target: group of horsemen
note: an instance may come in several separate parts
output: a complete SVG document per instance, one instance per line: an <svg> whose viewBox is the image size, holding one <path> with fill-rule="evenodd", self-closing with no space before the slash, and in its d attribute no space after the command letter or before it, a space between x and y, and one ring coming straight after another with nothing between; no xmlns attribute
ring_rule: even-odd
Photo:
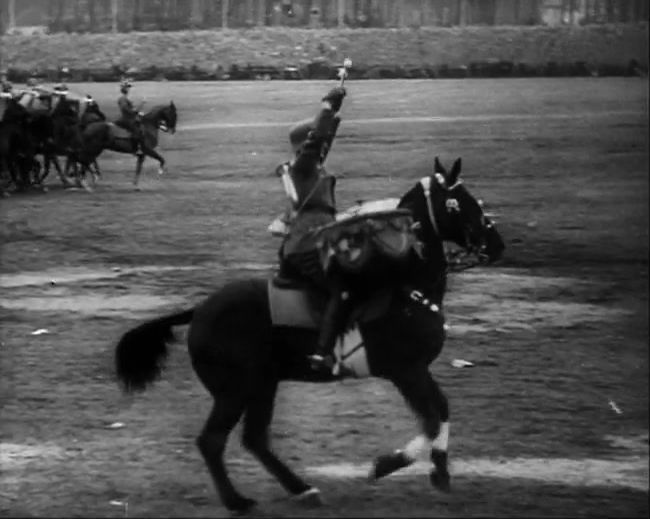
<svg viewBox="0 0 650 519"><path fill-rule="evenodd" d="M71 93L65 83L60 83L51 88L42 87L35 78L28 78L25 89L15 89L9 81L3 78L0 89L0 101L6 103L13 101L24 108L29 117L56 115L58 107L65 106L66 110L72 111L71 114L75 120L71 124L78 122L82 115L82 105L87 110L91 108L104 119L105 117L91 95L79 96ZM129 79L123 79L120 83L120 95L117 101L120 116L114 123L130 133L134 142L136 155L143 155L143 134L141 122L142 112L137 108L129 97L132 84ZM75 146L79 146L80 142L68 142L66 147L70 152L74 151Z"/></svg>
<svg viewBox="0 0 650 519"><path fill-rule="evenodd" d="M317 372L331 372L335 367L334 350L337 338L346 322L350 311L358 301L349 281L351 277L341 270L335 262L326 265L323 261L322 244L317 231L335 222L337 213L334 190L336 178L325 169L324 163L333 142L340 121L339 112L346 94L345 88L341 86L332 89L322 98L320 108L314 118L297 124L290 130L289 139L293 152L291 159L278 167L276 173L282 178L289 204L283 221L287 223L279 253L280 265L278 279L306 280L325 296L326 303L323 311L315 354L308 356L312 367ZM57 85L52 92L44 91L31 81L27 90L15 92L7 82L2 85L2 95L15 98L28 109L32 109L35 102L44 97L65 99L69 92L65 85ZM129 97L131 83L124 79L120 84L120 96L117 102L121 116L116 123L133 133L137 140L141 134L139 119L141 115ZM418 255L413 249L400 267L390 271L392 275L417 270ZM406 277L394 276L394 283L408 284ZM82 100L90 105L95 102L89 95Z"/></svg>

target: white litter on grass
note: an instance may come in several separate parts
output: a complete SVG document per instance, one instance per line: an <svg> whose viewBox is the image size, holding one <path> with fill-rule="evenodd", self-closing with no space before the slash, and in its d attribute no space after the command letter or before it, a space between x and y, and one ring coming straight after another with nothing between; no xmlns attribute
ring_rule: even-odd
<svg viewBox="0 0 650 519"><path fill-rule="evenodd" d="M476 365L475 364L469 361L468 361L461 359L454 359L451 361L451 365L456 368L472 367Z"/></svg>
<svg viewBox="0 0 650 519"><path fill-rule="evenodd" d="M114 422L106 426L107 429L120 429L126 426L125 425L125 424L121 422Z"/></svg>
<svg viewBox="0 0 650 519"><path fill-rule="evenodd" d="M121 506L125 505L125 502L120 500L111 500L110 503L111 505L116 506Z"/></svg>
<svg viewBox="0 0 650 519"><path fill-rule="evenodd" d="M617 414L622 414L622 411L613 400L609 400L609 405L612 410Z"/></svg>
<svg viewBox="0 0 650 519"><path fill-rule="evenodd" d="M40 328L42 329L38 329L32 332L31 331L31 335L41 335L50 333L48 329L44 328Z"/></svg>

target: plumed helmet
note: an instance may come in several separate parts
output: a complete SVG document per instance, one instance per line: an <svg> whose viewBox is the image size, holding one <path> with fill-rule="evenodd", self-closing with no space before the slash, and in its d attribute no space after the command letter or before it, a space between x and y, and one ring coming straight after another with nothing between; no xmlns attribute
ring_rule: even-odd
<svg viewBox="0 0 650 519"><path fill-rule="evenodd" d="M289 133L289 140L292 147L294 153L297 153L308 138L310 132L314 130L315 128L313 120L305 120L298 123L293 126Z"/></svg>

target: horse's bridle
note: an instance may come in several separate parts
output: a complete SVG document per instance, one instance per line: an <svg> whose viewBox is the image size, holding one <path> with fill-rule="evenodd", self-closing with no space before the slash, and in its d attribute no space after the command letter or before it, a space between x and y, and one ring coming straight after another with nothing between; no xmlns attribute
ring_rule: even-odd
<svg viewBox="0 0 650 519"><path fill-rule="evenodd" d="M433 204L431 197L431 189L432 177L428 176L420 179L419 183L423 189L426 202L429 219L435 234L442 239L437 221L435 215ZM453 186L447 186L444 177L440 174L436 172L435 178L439 186L443 188L445 191L450 192L462 183L459 179Z"/></svg>
<svg viewBox="0 0 650 519"><path fill-rule="evenodd" d="M468 250L459 252L453 255L456 259L454 265L454 271L459 271L468 269L476 266L481 263L481 259L485 255L481 252L480 247L476 250L471 245L470 241L466 239L466 242L469 246ZM433 202L431 195L432 179L431 175L420 179L419 183L423 189L427 207L428 216L435 235L444 241L439 228L435 213ZM458 180L451 186L447 186L444 178L440 173L436 173L434 177L439 186L443 188L446 192L450 192L458 186L462 184L462 180ZM463 262L463 256L468 257L473 254L476 255L476 261L472 262ZM488 221L487 228L491 227L492 223Z"/></svg>

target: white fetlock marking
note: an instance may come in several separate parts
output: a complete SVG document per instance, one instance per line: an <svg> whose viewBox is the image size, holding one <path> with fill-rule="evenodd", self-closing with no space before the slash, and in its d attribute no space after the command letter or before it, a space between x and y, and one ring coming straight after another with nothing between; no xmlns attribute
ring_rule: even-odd
<svg viewBox="0 0 650 519"><path fill-rule="evenodd" d="M418 435L406 445L403 451L407 458L414 461L418 459L418 458L426 448L430 441L425 435Z"/></svg>
<svg viewBox="0 0 650 519"><path fill-rule="evenodd" d="M433 441L431 444L431 448L436 449L443 451L447 451L448 447L449 435L449 430L450 426L449 422L442 422L440 426L439 434Z"/></svg>

